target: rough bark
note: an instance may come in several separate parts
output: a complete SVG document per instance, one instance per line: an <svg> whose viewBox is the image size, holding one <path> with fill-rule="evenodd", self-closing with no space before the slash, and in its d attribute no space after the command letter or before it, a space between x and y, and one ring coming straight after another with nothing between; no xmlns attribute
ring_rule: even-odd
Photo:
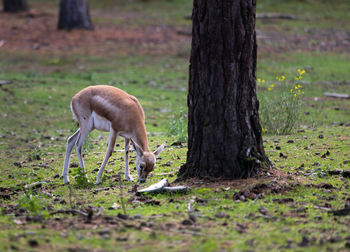
<svg viewBox="0 0 350 252"><path fill-rule="evenodd" d="M59 14L58 29L64 30L79 29L93 29L93 25L90 18L89 8L87 0L61 0L60 3Z"/></svg>
<svg viewBox="0 0 350 252"><path fill-rule="evenodd" d="M194 0L192 19L193 24L192 33L192 45L190 63L190 72L188 102L189 111L188 116L188 144L187 163L181 167L178 175L179 179L194 177L203 178L207 177L236 178L246 178L257 172L260 167L272 165L266 155L263 147L261 126L259 121L258 110L259 105L256 94L256 79L257 49L255 27L255 0Z"/></svg>
<svg viewBox="0 0 350 252"><path fill-rule="evenodd" d="M26 11L30 8L28 8L27 0L3 0L3 11L6 12L13 12Z"/></svg>

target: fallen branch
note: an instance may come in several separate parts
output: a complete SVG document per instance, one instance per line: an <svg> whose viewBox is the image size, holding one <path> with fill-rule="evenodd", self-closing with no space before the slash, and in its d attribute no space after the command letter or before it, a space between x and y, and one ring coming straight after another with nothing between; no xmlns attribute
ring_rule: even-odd
<svg viewBox="0 0 350 252"><path fill-rule="evenodd" d="M12 81L10 80L0 80L0 85L3 85L12 83Z"/></svg>
<svg viewBox="0 0 350 252"><path fill-rule="evenodd" d="M110 187L104 187L102 188L98 188L93 191L96 193L100 191L106 191L112 188Z"/></svg>
<svg viewBox="0 0 350 252"><path fill-rule="evenodd" d="M348 208L339 209L341 210L336 210L328 211L328 213L330 213L336 216L343 216L350 215L350 207L346 207Z"/></svg>
<svg viewBox="0 0 350 252"><path fill-rule="evenodd" d="M332 93L325 92L324 94L323 92L323 96L335 98L344 99L350 99L350 95L348 94Z"/></svg>
<svg viewBox="0 0 350 252"><path fill-rule="evenodd" d="M101 207L99 208L98 209L98 213L97 211L96 216L101 216L102 212L102 207Z"/></svg>
<svg viewBox="0 0 350 252"><path fill-rule="evenodd" d="M78 214L83 216L85 217L89 216L87 215L89 214L82 211L75 209L60 209L56 211L50 213L50 215L61 214L74 214L72 215Z"/></svg>
<svg viewBox="0 0 350 252"><path fill-rule="evenodd" d="M297 20L297 17L293 15L289 14L273 13L260 13L256 15L257 20L258 19L284 19L293 20Z"/></svg>
<svg viewBox="0 0 350 252"><path fill-rule="evenodd" d="M39 181L37 182L33 182L35 183L28 184L24 186L25 189L34 188L34 189L37 188L41 187L41 186L49 184L45 181Z"/></svg>
<svg viewBox="0 0 350 252"><path fill-rule="evenodd" d="M175 193L179 192L180 193L184 193L190 191L190 188L185 186L179 186L171 187L167 179L164 179L160 181L159 182L148 187L137 191L136 194L139 195L143 193L165 193L163 192Z"/></svg>
<svg viewBox="0 0 350 252"><path fill-rule="evenodd" d="M189 28L188 30L179 30L178 29L177 34L184 36L192 36L192 32Z"/></svg>

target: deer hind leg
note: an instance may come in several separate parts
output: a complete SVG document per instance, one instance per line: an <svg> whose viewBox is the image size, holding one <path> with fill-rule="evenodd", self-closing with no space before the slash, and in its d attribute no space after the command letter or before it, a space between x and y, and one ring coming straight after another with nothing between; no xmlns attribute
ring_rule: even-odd
<svg viewBox="0 0 350 252"><path fill-rule="evenodd" d="M79 165L83 170L85 173L85 168L82 156L83 146L86 139L88 135L92 130L92 123L89 123L89 125L84 125L84 128L81 123L80 125L82 125L80 128L80 133L75 145L76 145L76 149L79 162ZM86 175L85 175L86 177L88 176Z"/></svg>
<svg viewBox="0 0 350 252"><path fill-rule="evenodd" d="M107 164L108 160L112 154L114 147L116 141L117 135L116 131L113 130L111 126L110 130L109 139L106 155L102 164L97 174L97 178L96 183L97 184L101 183L101 177L105 168L106 164Z"/></svg>
<svg viewBox="0 0 350 252"><path fill-rule="evenodd" d="M80 133L80 129L78 129L73 135L68 138L67 143L65 159L64 166L62 171L62 175L65 184L69 183L68 172L70 158L72 150L78 138Z"/></svg>
<svg viewBox="0 0 350 252"><path fill-rule="evenodd" d="M125 138L125 177L127 180L132 182L133 180L134 179L130 176L129 171L129 163L128 159L129 153L130 140L129 138Z"/></svg>

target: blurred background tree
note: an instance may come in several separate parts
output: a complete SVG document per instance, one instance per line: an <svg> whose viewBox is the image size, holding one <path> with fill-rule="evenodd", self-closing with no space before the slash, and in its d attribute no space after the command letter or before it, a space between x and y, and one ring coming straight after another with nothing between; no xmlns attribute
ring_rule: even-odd
<svg viewBox="0 0 350 252"><path fill-rule="evenodd" d="M87 0L60 0L59 13L58 30L85 29L93 29L93 25L91 21L89 10L89 6Z"/></svg>
<svg viewBox="0 0 350 252"><path fill-rule="evenodd" d="M13 12L26 11L29 9L28 5L27 0L3 0L3 11L6 12Z"/></svg>

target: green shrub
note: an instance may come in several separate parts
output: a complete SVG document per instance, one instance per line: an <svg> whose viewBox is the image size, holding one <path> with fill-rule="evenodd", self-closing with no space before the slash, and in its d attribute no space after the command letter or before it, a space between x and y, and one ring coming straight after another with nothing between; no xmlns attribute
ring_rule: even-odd
<svg viewBox="0 0 350 252"><path fill-rule="evenodd" d="M174 118L170 121L169 126L169 135L172 135L177 137L177 141L184 142L188 141L187 140L187 114L182 111L184 110L180 110L180 112L176 115L172 117Z"/></svg>
<svg viewBox="0 0 350 252"><path fill-rule="evenodd" d="M47 201L45 197L41 195L35 195L32 191L28 191L20 197L18 202L18 206L26 209L32 214L36 215L40 214L45 215L47 214L47 211L44 209L48 206Z"/></svg>
<svg viewBox="0 0 350 252"><path fill-rule="evenodd" d="M86 188L92 185L92 183L90 183L87 177L87 172L85 172L83 168L79 167L77 167L77 168L73 170L73 175L79 188Z"/></svg>
<svg viewBox="0 0 350 252"><path fill-rule="evenodd" d="M259 95L260 105L259 112L263 133L282 135L289 134L300 125L301 119L302 96L304 95L303 87L301 86L300 81L303 77L305 70L298 69L297 76L291 81L286 81L283 75L276 77L277 83L275 84L265 84L265 80L258 79L258 84L264 86L269 91Z"/></svg>
<svg viewBox="0 0 350 252"><path fill-rule="evenodd" d="M35 147L33 150L28 153L28 161L41 160L41 157L42 153L39 147Z"/></svg>

